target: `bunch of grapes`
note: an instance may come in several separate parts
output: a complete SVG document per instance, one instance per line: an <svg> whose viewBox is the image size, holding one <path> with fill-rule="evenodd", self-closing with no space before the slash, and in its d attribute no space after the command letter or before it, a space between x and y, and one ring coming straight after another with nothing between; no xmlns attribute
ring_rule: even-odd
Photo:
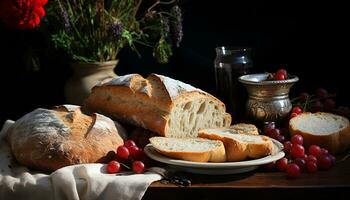
<svg viewBox="0 0 350 200"><path fill-rule="evenodd" d="M335 93L329 93L326 89L322 88L319 88L315 90L314 94L310 94L305 92L299 94L299 96L292 99L291 101L294 106L296 106L300 107L303 112L328 112L344 116L348 118L350 118L350 111L349 107L340 105L340 106L336 103L335 99L336 95Z"/></svg>
<svg viewBox="0 0 350 200"><path fill-rule="evenodd" d="M291 100L293 105L299 109L297 110L292 110L291 114L291 118L302 112L319 112L321 111L326 112L330 112L348 117L350 117L350 108L343 106L337 106L335 99L336 94L330 93L324 88L317 88L313 94L308 94L310 93L303 92L297 97L296 97ZM285 80L289 78L289 76L286 69L278 69L275 73L270 73L266 80Z"/></svg>
<svg viewBox="0 0 350 200"><path fill-rule="evenodd" d="M277 140L283 144L288 136L288 131L285 129L281 129L277 128L274 122L269 122L265 124L263 128L263 134L264 134L269 137Z"/></svg>
<svg viewBox="0 0 350 200"><path fill-rule="evenodd" d="M141 148L138 147L133 140L126 140L123 145L118 147L116 152L115 159L109 162L107 166L107 172L110 173L117 173L121 171L122 170L122 166L127 169L131 169L134 173L138 173L139 174L144 172L146 167L145 163L148 163L148 159Z"/></svg>
<svg viewBox="0 0 350 200"><path fill-rule="evenodd" d="M334 165L335 161L335 157L329 153L327 149L322 148L316 145L310 145L306 153L305 147L303 145L303 137L300 135L293 135L290 140L286 140L288 132L279 129L275 127L274 123L269 123L264 126L263 132L268 136L278 140L284 145L284 151L287 155L285 157L275 162L265 165L265 168L270 169L276 169L287 172L287 176L292 178L296 178L303 172L314 173L319 170L328 170Z"/></svg>

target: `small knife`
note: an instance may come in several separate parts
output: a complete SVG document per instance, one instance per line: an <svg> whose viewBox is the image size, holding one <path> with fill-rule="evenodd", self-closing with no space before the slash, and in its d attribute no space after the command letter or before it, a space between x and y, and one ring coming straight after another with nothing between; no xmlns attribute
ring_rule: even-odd
<svg viewBox="0 0 350 200"><path fill-rule="evenodd" d="M182 186L189 186L191 185L191 181L187 178L184 177L180 175L177 175L176 172L175 172L171 170L159 167L152 167L148 169L147 170L147 171L156 173L160 175L167 181L173 184L179 185Z"/></svg>

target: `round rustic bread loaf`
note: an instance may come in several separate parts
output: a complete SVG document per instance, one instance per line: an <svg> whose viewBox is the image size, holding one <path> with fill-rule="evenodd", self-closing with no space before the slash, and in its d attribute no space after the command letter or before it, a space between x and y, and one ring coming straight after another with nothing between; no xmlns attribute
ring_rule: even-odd
<svg viewBox="0 0 350 200"><path fill-rule="evenodd" d="M55 170L62 167L75 164L85 163L106 162L110 159L107 155L110 151L114 151L118 146L124 144L121 135L125 135L125 131L121 126L105 116L95 113L91 117L82 113L79 106L68 105L64 105L51 110L39 108L27 114L15 122L10 128L8 132L7 138L13 153L19 163L32 168L42 170Z"/></svg>
<svg viewBox="0 0 350 200"><path fill-rule="evenodd" d="M332 153L338 153L342 152L347 149L350 145L350 124L348 119L342 116L324 112L312 113L307 112L299 115L293 118L289 122L289 128L291 135L299 134L303 136L304 140L304 146L308 147L313 144L318 145L328 150Z"/></svg>

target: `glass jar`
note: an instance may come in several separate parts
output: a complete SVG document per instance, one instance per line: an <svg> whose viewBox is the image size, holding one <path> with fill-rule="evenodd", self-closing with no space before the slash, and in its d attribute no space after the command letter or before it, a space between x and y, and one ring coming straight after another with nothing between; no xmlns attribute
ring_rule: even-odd
<svg viewBox="0 0 350 200"><path fill-rule="evenodd" d="M233 123L237 123L243 121L245 117L245 103L247 99L247 93L245 89L242 84L238 82L238 77L250 73L253 66L251 55L251 48L247 48L229 47L221 46L216 48L215 68L216 90L216 95L219 99L225 103L228 112L231 114Z"/></svg>

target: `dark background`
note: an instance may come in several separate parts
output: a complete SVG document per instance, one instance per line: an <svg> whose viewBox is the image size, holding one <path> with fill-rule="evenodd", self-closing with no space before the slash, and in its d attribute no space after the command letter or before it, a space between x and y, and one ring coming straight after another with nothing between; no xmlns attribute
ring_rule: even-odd
<svg viewBox="0 0 350 200"><path fill-rule="evenodd" d="M337 93L337 103L348 106L349 100L347 96L349 83L347 71L348 63L347 34L345 30L348 25L345 6L331 2L310 4L295 1L265 2L222 0L209 1L183 0L182 5L184 13L184 37L181 47L177 49L169 64L163 65L155 63L151 55L151 49L140 47L142 54L141 59L128 48L123 49L119 56L120 61L115 70L118 75L133 73L139 73L145 76L153 72L166 75L186 82L209 92L215 94L215 83L213 63L215 56L215 46L245 46L252 47L253 53L254 71L258 72L273 71L282 67L287 69L289 73L299 76L300 81L294 85L291 92L294 96L303 91L312 92L318 87L323 87L333 93ZM5 119L16 119L28 112L38 107L49 107L65 103L63 92L64 82L73 74L66 62L55 53L49 52L40 55L41 68L37 71L28 70L28 44L38 48L45 47L45 36L37 31L21 31L9 29L0 22L0 67L1 77L0 81L1 89L0 120L1 124Z"/></svg>

